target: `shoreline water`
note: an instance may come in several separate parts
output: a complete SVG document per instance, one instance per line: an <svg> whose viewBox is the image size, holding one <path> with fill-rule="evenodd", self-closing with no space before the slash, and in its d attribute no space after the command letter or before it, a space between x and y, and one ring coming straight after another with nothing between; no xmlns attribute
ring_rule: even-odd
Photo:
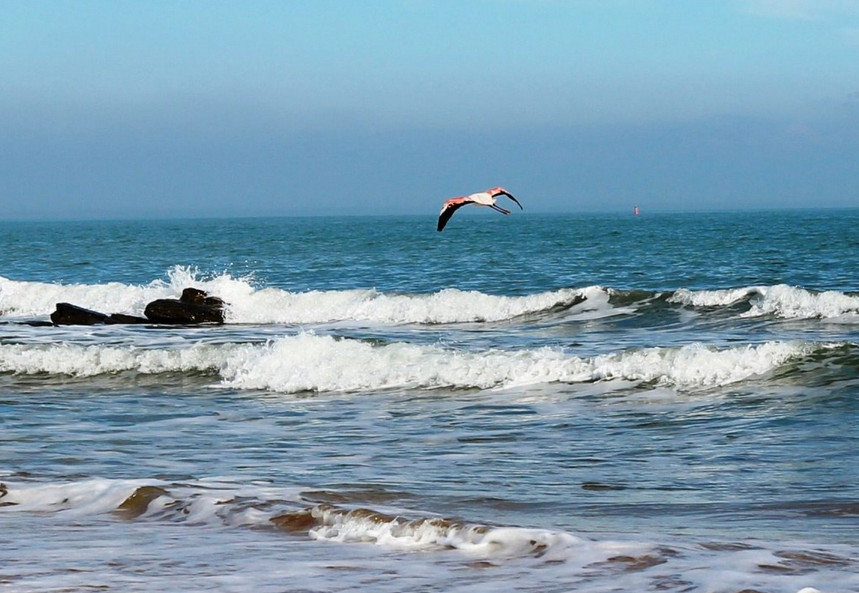
<svg viewBox="0 0 859 593"><path fill-rule="evenodd" d="M617 217L463 217L440 236L413 217L373 220L246 221L57 225L55 234L3 233L0 248L0 525L9 536L0 568L0 587L13 591L77 590L194 591L466 590L481 593L505 586L528 590L639 590L792 593L811 587L824 593L859 590L859 482L854 458L859 437L859 289L852 264L859 255L855 220L818 212L809 217L771 213L749 216ZM33 327L26 322L46 319L58 300L109 312L138 313L149 299L174 297L192 285L228 302L227 322L221 326L164 328L155 326Z"/></svg>

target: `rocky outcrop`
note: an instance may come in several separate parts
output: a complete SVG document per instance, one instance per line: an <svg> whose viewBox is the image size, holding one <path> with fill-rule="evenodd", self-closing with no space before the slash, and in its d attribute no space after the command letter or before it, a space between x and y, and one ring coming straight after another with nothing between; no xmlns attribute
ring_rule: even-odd
<svg viewBox="0 0 859 593"><path fill-rule="evenodd" d="M208 296L206 292L193 288L186 288L179 299L161 299L151 302L146 306L144 314L151 322L173 324L218 323L224 323L224 304L221 298Z"/></svg>
<svg viewBox="0 0 859 593"><path fill-rule="evenodd" d="M53 325L138 324L142 323L177 324L224 323L224 303L221 298L209 296L205 291L194 288L186 288L179 299L159 299L151 302L146 306L143 317L115 313L109 315L67 303L57 303L56 309L50 316Z"/></svg>
<svg viewBox="0 0 859 593"><path fill-rule="evenodd" d="M149 321L145 318L122 314L116 314L108 315L81 307L67 303L57 303L56 309L50 316L53 325L81 325L146 323Z"/></svg>

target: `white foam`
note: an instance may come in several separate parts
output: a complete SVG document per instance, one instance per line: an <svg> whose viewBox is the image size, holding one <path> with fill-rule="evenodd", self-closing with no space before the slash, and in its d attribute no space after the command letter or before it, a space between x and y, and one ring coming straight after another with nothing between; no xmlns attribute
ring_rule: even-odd
<svg viewBox="0 0 859 593"><path fill-rule="evenodd" d="M774 342L725 348L694 344L681 347L627 350L585 359L560 348L473 351L399 342L385 345L304 332L259 344L198 344L174 348L139 348L131 346L60 344L0 344L0 371L24 374L50 373L84 377L129 371L147 374L170 372L199 372L217 374L225 387L292 393L306 391L352 391L390 389L475 388L501 388L557 382L570 383L601 381L644 381L681 389L705 388L734 383L771 371L789 361L835 345L800 342Z"/></svg>
<svg viewBox="0 0 859 593"><path fill-rule="evenodd" d="M238 323L266 323L289 324L324 323L346 320L355 320L386 324L418 323L423 324L499 321L547 310L553 307L572 303L581 291L568 289L523 296L499 296L455 289L446 289L427 295L389 294L381 293L373 289L295 292L267 288L225 298L230 302L228 321Z"/></svg>
<svg viewBox="0 0 859 593"><path fill-rule="evenodd" d="M574 319L578 321L595 320L614 316L632 314L637 310L633 307L616 307L610 303L610 299L614 291L598 286L585 287L579 291L581 296L585 297L585 300L571 308L568 315L564 316L568 319Z"/></svg>
<svg viewBox="0 0 859 593"><path fill-rule="evenodd" d="M789 319L826 319L859 320L859 297L836 291L815 292L802 288L782 284L770 286L757 286L723 290L713 290L693 291L682 289L675 292L668 301L694 307L709 307L728 306L748 299L751 308L740 316L745 317L755 317L769 315Z"/></svg>
<svg viewBox="0 0 859 593"><path fill-rule="evenodd" d="M655 381L659 384L683 388L712 387L734 383L772 371L790 360L809 355L825 346L796 341L792 342L769 342L761 344L732 347L721 349L701 344L692 344L677 348L651 348L598 357L595 361L595 375L599 378L621 378L631 380Z"/></svg>
<svg viewBox="0 0 859 593"><path fill-rule="evenodd" d="M370 581L385 582L424 570L449 574L441 583L457 583L475 558L485 562L474 566L496 577L473 589L482 593L497 589L498 581L527 585L531 588L606 591L663 589L675 582L681 590L728 591L756 589L802 593L832 593L856 590L855 546L821 542L757 541L745 538L741 545L710 546L659 533L594 537L562 530L469 523L408 511L386 511L325 505L307 508L296 487L282 488L220 478L170 484L157 479L92 479L60 483L6 482L0 515L16 515L13 524L31 527L40 537L16 539L11 549L20 563L0 567L20 591L39 591L77 586L68 576L83 572L88 580L128 586L127 573L105 570L104 553L133 540L135 532L145 538L153 566L165 566L179 554L193 563L195 585L207 578L219 578L228 555L239 554L234 570L249 566L241 575L241 589L282 591L283 575L270 573L283 557L284 547L271 544L271 532L287 512L313 518L304 530L300 527L282 536L290 557L307 567L319 558L326 570L288 574L294 582L316 590L331 581L331 567L348 566L356 589ZM132 494L145 486L157 488L140 500L155 496L138 514L117 513ZM170 585L156 570L135 583L135 590L159 591ZM83 527L98 534L103 543L78 548ZM213 540L228 552L211 562ZM128 519L146 523L132 532L127 531ZM228 529L193 529L195 525L221 526ZM313 542L331 542L345 545L320 547ZM255 534L267 529L262 547ZM451 562L450 551L461 556L461 562ZM373 554L370 546L384 549L381 554ZM68 565L82 570L69 574ZM136 567L142 556L133 555ZM32 565L19 561L32 557ZM230 535L237 529L243 532L241 536ZM389 552L421 552L401 555Z"/></svg>
<svg viewBox="0 0 859 593"><path fill-rule="evenodd" d="M467 555L488 558L538 556L546 560L562 560L573 556L590 561L604 559L606 555L642 547L612 542L599 543L561 531L502 526L493 527L451 521L435 517L425 517L411 520L366 509L352 509L327 505L319 505L308 509L315 522L307 534L313 540L370 544L401 550L455 549ZM142 516L199 524L263 527L272 525L271 520L279 514L275 511L264 511L234 503L239 498L256 499L262 507L270 499L284 501L295 497L296 489L256 488L238 483L208 483L202 481L171 485L160 480L143 480L94 478L75 482L29 484L8 483L2 512L52 514L72 519L113 513L141 487L156 487L163 492L149 502Z"/></svg>
<svg viewBox="0 0 859 593"><path fill-rule="evenodd" d="M120 479L90 478L82 481L38 483L6 481L7 492L0 500L5 505L2 512L27 513L58 513L65 517L77 517L103 515L115 512L142 487L156 487L161 492L150 500L143 515L152 516L167 512L171 518L193 523L244 525L269 525L270 515L239 507L231 507L225 503L240 497L268 500L300 500L300 488L276 488L233 481L204 479L173 485L158 479Z"/></svg>
<svg viewBox="0 0 859 593"><path fill-rule="evenodd" d="M470 555L488 558L520 557L538 555L547 560L565 558L574 554L581 557L594 543L566 532L515 527L492 527L454 522L436 518L425 518L413 520L381 514L363 509L352 510L323 505L312 508L311 514L320 523L308 532L313 539L346 543L368 543L398 549L421 549L444 548L455 549Z"/></svg>
<svg viewBox="0 0 859 593"><path fill-rule="evenodd" d="M203 277L197 269L183 266L176 266L168 271L168 280L157 279L144 286L131 285L113 282L104 284L68 284L16 281L0 276L0 315L27 318L49 315L59 302L65 302L108 314L115 313L142 315L147 304L154 300L164 298L178 298L184 288L194 286L215 295L224 295L225 301L231 294L240 294L249 287L247 280L235 279L226 274L209 277Z"/></svg>
<svg viewBox="0 0 859 593"><path fill-rule="evenodd" d="M235 347L229 346L213 346L198 343L186 348L168 349L142 349L131 346L85 345L59 343L32 345L0 344L0 372L10 372L22 374L33 374L44 373L85 377L131 371L147 374L172 372L215 371L229 359Z"/></svg>
<svg viewBox="0 0 859 593"><path fill-rule="evenodd" d="M249 278L234 278L228 274L204 275L194 268L176 266L168 271L167 280L158 279L141 286L113 283L89 285L15 281L0 276L0 316L28 318L50 315L58 302L66 302L105 313L143 314L146 304L158 298L178 298L184 288L193 286L220 297L227 303L226 316L228 323L255 324L317 324L344 321L357 321L384 324L429 324L501 321L569 306L569 317L586 320L633 313L635 308L613 306L609 302L612 290L597 286L574 289L569 288L519 296L492 295L474 291L447 289L428 294L390 294L368 289L295 292L273 287L257 289ZM771 315L789 319L826 319L850 322L859 321L859 297L836 291L818 292L786 285L773 285L697 291L679 288L667 301L691 307L724 307L748 300L750 307L743 317Z"/></svg>
<svg viewBox="0 0 859 593"><path fill-rule="evenodd" d="M158 485L159 481L145 480L114 480L95 478L77 482L37 484L27 485L7 484L8 492L2 499L3 504L14 505L5 508L5 512L61 512L68 516L81 516L103 514L112 512L141 486Z"/></svg>
<svg viewBox="0 0 859 593"><path fill-rule="evenodd" d="M165 285L152 285L144 287L138 287L117 283L94 285L79 284L69 285L49 283L15 281L0 277L0 315L25 318L50 315L58 302L68 302L85 308L107 313L140 314L149 301L173 296L172 291Z"/></svg>
<svg viewBox="0 0 859 593"><path fill-rule="evenodd" d="M674 292L667 300L669 302L696 307L705 307L728 306L743 300L752 294L759 292L763 288L759 287L745 287L743 288L712 290L703 290L695 291L687 289L680 289Z"/></svg>
<svg viewBox="0 0 859 593"><path fill-rule="evenodd" d="M66 302L108 314L117 313L140 315L150 301L161 298L177 298L185 287L197 287L223 299L227 305L226 318L228 323L257 324L315 324L342 321L360 321L387 324L419 323L424 324L500 321L571 304L584 295L595 302L588 310L598 309L597 303L602 303L600 317L610 314L606 292L597 286L584 289L564 289L520 296L504 296L454 289L446 289L430 294L389 294L366 289L294 292L273 287L256 289L248 278L234 278L228 274L205 277L196 269L177 266L168 272L168 281L155 280L143 286L114 283L92 285L82 284L62 284L14 281L0 276L0 315L25 318L50 315L58 302Z"/></svg>
<svg viewBox="0 0 859 593"><path fill-rule="evenodd" d="M758 297L751 299L752 308L744 315L749 316L773 315L791 319L822 318L826 319L842 317L846 315L859 316L859 297L849 295L836 291L814 292L801 288L784 285L776 285L761 289Z"/></svg>
<svg viewBox="0 0 859 593"><path fill-rule="evenodd" d="M353 391L373 389L452 387L457 388L499 388L555 382L574 383L603 380L652 381L682 389L690 389L730 384L771 371L791 359L807 355L820 347L812 344L795 342L777 342L720 349L697 344L676 348L653 348L615 353L584 359L557 348L544 348L515 351L496 350L475 352L399 343L383 346L374 346L365 342L305 334L271 342L265 346L248 348L242 355L229 359L221 371L224 384L234 387L289 392L310 390L325 391Z"/></svg>

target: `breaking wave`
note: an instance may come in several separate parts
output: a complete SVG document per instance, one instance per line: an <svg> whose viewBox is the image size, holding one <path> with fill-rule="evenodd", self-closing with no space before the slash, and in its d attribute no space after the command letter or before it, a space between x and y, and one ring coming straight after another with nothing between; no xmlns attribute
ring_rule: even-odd
<svg viewBox="0 0 859 593"><path fill-rule="evenodd" d="M169 281L157 280L143 286L114 283L93 285L77 284L67 285L50 283L14 281L0 276L0 316L28 318L49 316L58 302L66 302L108 314L119 313L141 316L146 304L156 299L179 297L184 288L194 286L222 298L227 304L226 317L228 323L255 324L317 324L344 321L360 321L387 324L431 324L494 321L501 321L560 308L569 308L590 298L589 310L609 300L606 291L599 287L557 290L522 296L497 296L474 291L445 289L429 294L389 294L369 289L294 292L277 288L255 288L248 279L234 278L228 274L205 278L195 270L184 267L175 267L169 273Z"/></svg>
<svg viewBox="0 0 859 593"><path fill-rule="evenodd" d="M424 550L455 549L471 556L498 558L533 556L549 561L569 558L605 560L605 554L615 554L622 548L628 551L650 546L638 544L604 543L580 537L567 532L507 526L490 526L424 515L409 519L399 514L360 507L319 504L309 506L298 488L269 488L212 480L179 484L156 480L95 478L76 482L50 483L12 483L0 485L0 512L57 513L69 518L112 514L120 519L164 519L192 524L224 524L232 526L267 527L319 541L372 544L395 549ZM275 505L275 510L259 510Z"/></svg>
<svg viewBox="0 0 859 593"><path fill-rule="evenodd" d="M605 381L650 382L683 390L714 387L734 383L773 371L788 362L839 346L806 342L776 342L721 348L699 344L676 347L634 349L591 357L580 357L562 348L546 347L530 349L473 351L398 342L383 344L305 332L260 343L196 344L182 348L146 348L118 345L42 344L0 344L0 372L30 375L39 373L83 377L129 372L144 374L173 373L203 373L218 377L222 386L240 389L275 391L281 393L445 388L464 389L489 389L549 383L575 383Z"/></svg>
<svg viewBox="0 0 859 593"><path fill-rule="evenodd" d="M851 323L859 321L859 296L836 291L819 292L785 285L743 287L717 290L696 290L682 289L669 293L634 290L623 291L599 286L561 289L519 296L494 295L450 288L427 294L405 294L380 292L374 289L292 291L273 287L255 287L251 278L235 278L227 274L207 276L192 268L177 266L169 270L167 280L158 279L141 286L113 283L90 285L15 281L0 276L0 317L30 319L48 317L58 302L66 302L108 314L117 313L142 316L145 305L155 299L178 298L184 288L193 286L220 297L227 303L226 318L229 324L321 324L343 322L362 322L380 324L447 324L503 321L546 316L570 315L579 321L639 313L665 302L683 307L709 309L742 309L733 313L741 317L770 316L787 319L824 319Z"/></svg>
<svg viewBox="0 0 859 593"><path fill-rule="evenodd" d="M129 521L189 526L213 525L236 529L266 529L311 542L333 542L349 545L377 546L397 552L446 553L451 551L480 568L516 567L525 562L545 570L555 569L587 579L627 584L624 590L660 589L677 574L697 574L697 590L737 590L745 582L767 582L771 588L800 593L821 593L818 589L797 584L810 581L838 582L838 590L848 590L855 579L849 575L855 566L855 547L816 545L812 551L800 543L734 542L702 542L698 545L600 536L594 537L562 530L470 522L404 509L376 509L348 504L310 504L301 489L254 485L216 478L173 483L162 480L94 478L75 482L12 482L0 485L0 514L30 513L50 517L52 522L67 520L80 523L88 517L114 516L117 526ZM686 580L684 591L694 587ZM723 566L734 567L726 573Z"/></svg>
<svg viewBox="0 0 859 593"><path fill-rule="evenodd" d="M819 292L781 284L781 285L748 287L732 289L691 291L686 289L679 290L669 297L668 302L695 307L728 307L739 304L746 304L749 309L739 315L743 317L773 316L788 319L839 319L847 321L856 321L859 317L859 296L833 291Z"/></svg>

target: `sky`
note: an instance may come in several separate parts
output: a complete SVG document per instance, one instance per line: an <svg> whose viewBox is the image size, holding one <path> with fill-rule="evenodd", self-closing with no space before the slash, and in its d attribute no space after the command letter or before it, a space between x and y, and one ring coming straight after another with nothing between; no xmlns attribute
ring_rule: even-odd
<svg viewBox="0 0 859 593"><path fill-rule="evenodd" d="M819 207L859 207L859 2L853 0L246 0L3 0L0 4L0 220L410 214L437 214L443 199L504 185L531 212L562 212L693 211Z"/></svg>

